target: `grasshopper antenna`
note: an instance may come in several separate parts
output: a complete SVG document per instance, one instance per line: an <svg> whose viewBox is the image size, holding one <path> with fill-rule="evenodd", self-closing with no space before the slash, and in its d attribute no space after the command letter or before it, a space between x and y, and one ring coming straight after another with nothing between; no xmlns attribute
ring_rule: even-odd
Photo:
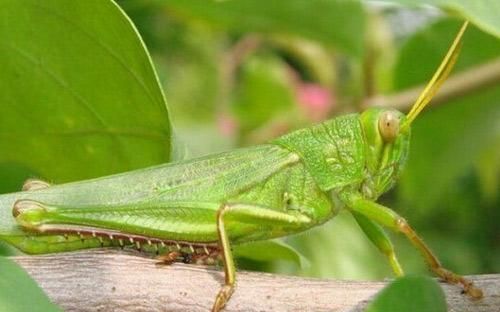
<svg viewBox="0 0 500 312"><path fill-rule="evenodd" d="M456 62L462 45L461 41L469 21L465 21L455 38L451 46L442 62L430 81L418 98L407 115L406 119L401 127L401 132L405 132L408 131L409 127L419 114L431 100L437 92L448 76Z"/></svg>

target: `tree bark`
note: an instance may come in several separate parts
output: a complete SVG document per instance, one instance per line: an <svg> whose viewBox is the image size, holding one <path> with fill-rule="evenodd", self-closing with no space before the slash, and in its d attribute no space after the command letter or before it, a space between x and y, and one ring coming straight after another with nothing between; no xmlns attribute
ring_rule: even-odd
<svg viewBox="0 0 500 312"><path fill-rule="evenodd" d="M223 279L223 272L209 267L182 264L164 265L157 265L154 259L139 257L134 254L107 250L88 251L37 256L23 256L13 257L39 284L53 301L59 305L66 311L180 311L184 312L209 311ZM388 283L387 281L352 281L305 278L250 272L237 272L237 288L225 311L229 312L236 311L361 311L376 293ZM447 297L450 312L500 312L500 274L492 275L469 276L485 292L485 298L475 303L460 293L460 288L441 283Z"/></svg>

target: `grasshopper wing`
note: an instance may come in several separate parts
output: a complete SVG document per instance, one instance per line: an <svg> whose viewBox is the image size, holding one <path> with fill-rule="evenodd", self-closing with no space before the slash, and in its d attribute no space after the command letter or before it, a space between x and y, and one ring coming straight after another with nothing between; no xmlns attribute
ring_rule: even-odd
<svg viewBox="0 0 500 312"><path fill-rule="evenodd" d="M284 169L299 162L298 156L283 148L271 144L254 147L136 171L97 179L55 186L36 191L20 193L14 208L14 214L17 220L24 228L46 233L98 232L103 229L165 239L201 242L216 241L215 214L221 204L255 187Z"/></svg>

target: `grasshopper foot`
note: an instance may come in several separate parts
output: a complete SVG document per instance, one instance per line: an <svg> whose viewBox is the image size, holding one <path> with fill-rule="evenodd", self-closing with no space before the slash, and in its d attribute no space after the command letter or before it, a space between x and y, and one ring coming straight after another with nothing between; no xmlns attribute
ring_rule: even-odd
<svg viewBox="0 0 500 312"><path fill-rule="evenodd" d="M472 282L471 282L467 289L464 289L464 292L473 300L479 300L483 298L483 293L481 289L474 286Z"/></svg>
<svg viewBox="0 0 500 312"><path fill-rule="evenodd" d="M182 254L178 251L172 251L158 256L154 259L156 259L160 261L155 264L157 265L169 265L176 261L181 255Z"/></svg>
<svg viewBox="0 0 500 312"><path fill-rule="evenodd" d="M473 300L478 300L483 297L483 293L481 289L474 286L473 282L461 276L443 268L439 267L434 270L437 275L442 278L445 282L453 284L461 284L463 288L463 292L467 295Z"/></svg>
<svg viewBox="0 0 500 312"><path fill-rule="evenodd" d="M22 187L22 191L33 191L47 188L51 185L50 184L42 180L36 179L29 179L25 181Z"/></svg>
<svg viewBox="0 0 500 312"><path fill-rule="evenodd" d="M234 291L234 285L224 285L220 290L216 298L216 300L213 306L211 311L214 312L218 312L222 310L230 298Z"/></svg>

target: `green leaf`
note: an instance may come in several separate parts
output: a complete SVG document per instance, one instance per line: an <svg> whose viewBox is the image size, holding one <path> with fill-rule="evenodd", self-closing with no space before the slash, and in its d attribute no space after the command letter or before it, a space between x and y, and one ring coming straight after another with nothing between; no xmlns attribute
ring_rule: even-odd
<svg viewBox="0 0 500 312"><path fill-rule="evenodd" d="M457 14L471 21L484 31L494 35L500 38L500 18L498 18L500 14L500 2L495 0L422 0L391 0L392 2L396 2L402 4L415 6L418 5L432 5Z"/></svg>
<svg viewBox="0 0 500 312"><path fill-rule="evenodd" d="M398 312L402 311L409 312L419 312L423 311L430 312L447 312L447 307L444 293L437 282L427 277L413 276L407 276L398 279L391 283L380 292L375 299L365 310L365 312Z"/></svg>
<svg viewBox="0 0 500 312"><path fill-rule="evenodd" d="M62 310L52 303L43 291L29 275L20 267L12 261L4 257L0 257L0 310L12 312L39 311L49 312Z"/></svg>
<svg viewBox="0 0 500 312"><path fill-rule="evenodd" d="M494 145L498 146L498 121L500 117L500 107L497 102L500 97L500 86L494 84L482 88L476 92L455 98L437 107L430 107L417 119L412 127L412 141L409 161L400 181L400 192L407 205L422 210L431 210L451 193L461 177L473 169L473 165L484 149L490 148ZM417 34L406 43L401 52L395 73L395 84L400 90L428 80L439 63L461 23L446 19ZM486 62L498 56L500 49L500 41L472 27L468 29L464 39L464 44L455 72Z"/></svg>
<svg viewBox="0 0 500 312"><path fill-rule="evenodd" d="M69 1L1 0L0 5L0 64L2 78L0 85L0 168L19 168L16 182L34 175L57 183L100 176L161 163L170 160L170 127L166 104L148 53L132 23L113 1L106 0ZM6 173L12 181L13 171L0 170L0 180L4 180ZM0 191L13 191L12 186L4 186Z"/></svg>
<svg viewBox="0 0 500 312"><path fill-rule="evenodd" d="M240 245L235 245L233 248L234 256L240 258L244 258L255 261L262 262L277 260L281 260L290 262L302 268L310 267L309 261L293 247L277 240L258 241Z"/></svg>
<svg viewBox="0 0 500 312"><path fill-rule="evenodd" d="M227 1L187 0L162 0L168 10L177 16L181 16L196 21L203 21L216 27L238 33L247 32L260 32L274 34L284 34L304 37L322 42L328 45L337 47L347 53L358 56L362 54L365 17L363 9L359 1L323 0L277 0L261 1L249 0Z"/></svg>

